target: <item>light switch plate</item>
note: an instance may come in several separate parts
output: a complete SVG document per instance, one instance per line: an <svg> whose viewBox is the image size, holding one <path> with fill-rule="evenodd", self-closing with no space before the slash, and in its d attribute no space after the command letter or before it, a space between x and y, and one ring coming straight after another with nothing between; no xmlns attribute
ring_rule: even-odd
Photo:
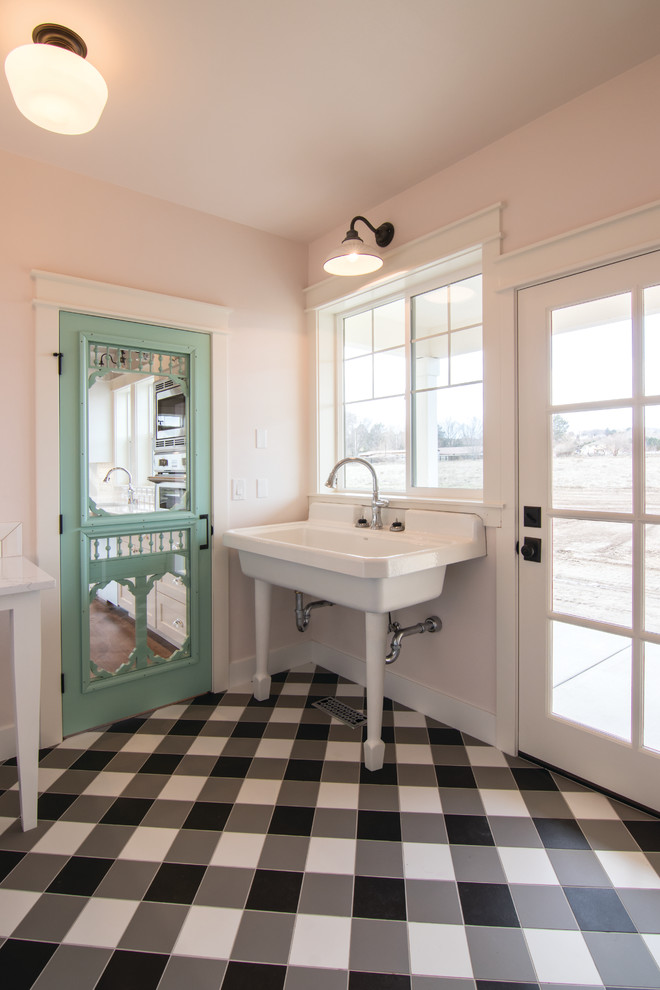
<svg viewBox="0 0 660 990"><path fill-rule="evenodd" d="M260 449L267 448L268 444L267 429L263 428L257 428L255 432L255 446Z"/></svg>
<svg viewBox="0 0 660 990"><path fill-rule="evenodd" d="M239 479L232 479L231 488L231 494L232 500L246 500L246 483L245 479Z"/></svg>
<svg viewBox="0 0 660 990"><path fill-rule="evenodd" d="M268 479L261 478L257 480L257 498L263 498L268 497Z"/></svg>

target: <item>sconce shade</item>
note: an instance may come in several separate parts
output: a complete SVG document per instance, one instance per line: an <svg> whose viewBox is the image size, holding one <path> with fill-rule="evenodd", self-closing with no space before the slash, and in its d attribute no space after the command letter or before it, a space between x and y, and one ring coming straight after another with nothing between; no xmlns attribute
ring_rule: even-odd
<svg viewBox="0 0 660 990"><path fill-rule="evenodd" d="M107 85L99 72L79 54L60 46L57 42L25 44L10 52L5 61L5 71L16 106L25 117L38 126L53 132L70 135L86 133L96 126L106 103L108 94Z"/></svg>
<svg viewBox="0 0 660 990"><path fill-rule="evenodd" d="M383 247L389 245L395 232L392 223L386 222L375 229L364 217L355 217L340 247L329 254L324 263L324 270L330 274L342 276L353 276L369 274L379 270L383 264L383 259L377 247L367 247L354 228L355 223L359 220L363 222L374 232L377 245Z"/></svg>

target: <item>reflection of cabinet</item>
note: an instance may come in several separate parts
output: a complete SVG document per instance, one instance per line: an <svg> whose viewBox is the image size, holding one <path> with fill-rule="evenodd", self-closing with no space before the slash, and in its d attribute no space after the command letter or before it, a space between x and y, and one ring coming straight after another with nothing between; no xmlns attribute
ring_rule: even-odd
<svg viewBox="0 0 660 990"><path fill-rule="evenodd" d="M182 646L187 634L187 591L181 577L168 574L157 582L147 598L147 623L149 628L168 642L178 647ZM134 618L135 612L135 600L129 589L120 585L118 605Z"/></svg>

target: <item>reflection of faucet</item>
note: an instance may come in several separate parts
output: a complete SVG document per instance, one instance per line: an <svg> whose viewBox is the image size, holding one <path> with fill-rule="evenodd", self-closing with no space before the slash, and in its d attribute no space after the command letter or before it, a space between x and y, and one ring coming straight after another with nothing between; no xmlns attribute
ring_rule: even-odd
<svg viewBox="0 0 660 990"><path fill-rule="evenodd" d="M109 483L111 475L116 471L123 471L127 474L129 483L128 488L128 504L131 505L136 504L137 501L135 488L133 486L131 473L125 468L117 465L109 470L103 480L104 483Z"/></svg>
<svg viewBox="0 0 660 990"><path fill-rule="evenodd" d="M381 515L381 509L389 504L389 501L380 497L378 490L378 480L375 470L370 462L360 457L345 457L336 463L331 471L325 484L329 489L334 487L338 470L347 463L360 463L367 467L371 473L373 481L373 491L371 507L372 515L370 526L373 529L381 529L383 525Z"/></svg>

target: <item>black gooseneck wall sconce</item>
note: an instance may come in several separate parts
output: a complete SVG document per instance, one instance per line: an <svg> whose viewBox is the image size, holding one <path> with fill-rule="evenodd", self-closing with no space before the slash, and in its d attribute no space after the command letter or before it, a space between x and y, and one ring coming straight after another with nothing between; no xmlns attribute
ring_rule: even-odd
<svg viewBox="0 0 660 990"><path fill-rule="evenodd" d="M385 222L376 228L365 218L361 216L355 216L352 221L341 246L330 254L324 263L324 270L330 274L345 276L365 275L376 271L382 267L383 263L379 248L387 247L392 241L394 234L394 226L389 222ZM354 228L357 221L364 223L374 234L377 248L368 247Z"/></svg>

